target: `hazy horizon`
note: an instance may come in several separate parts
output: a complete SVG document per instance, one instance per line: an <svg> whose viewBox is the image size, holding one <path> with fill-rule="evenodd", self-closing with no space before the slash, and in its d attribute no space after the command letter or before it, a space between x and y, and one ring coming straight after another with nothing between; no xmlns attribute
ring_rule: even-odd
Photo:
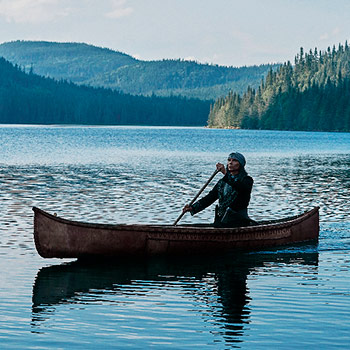
<svg viewBox="0 0 350 350"><path fill-rule="evenodd" d="M195 0L186 1L154 0L147 1L135 0L102 0L98 2L90 0L77 0L73 2L66 0L0 0L0 43L19 40L30 41L70 42L84 43L121 52L141 60L183 59L204 63L238 67L292 61L302 46L306 52L315 48L324 51L327 47L344 43L350 36L350 22L347 17L350 9L350 2L345 0L335 0L331 2L326 0L267 0L263 2L256 0L238 1L218 0L214 2Z"/></svg>

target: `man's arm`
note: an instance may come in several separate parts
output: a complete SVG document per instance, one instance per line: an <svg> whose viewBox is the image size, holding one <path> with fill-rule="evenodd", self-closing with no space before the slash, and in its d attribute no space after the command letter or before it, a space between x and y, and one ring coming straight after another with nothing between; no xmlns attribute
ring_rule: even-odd
<svg viewBox="0 0 350 350"><path fill-rule="evenodd" d="M193 215L203 210L209 206L213 203L218 199L218 184L216 184L212 190L205 196L193 204L188 211L190 211L191 215Z"/></svg>

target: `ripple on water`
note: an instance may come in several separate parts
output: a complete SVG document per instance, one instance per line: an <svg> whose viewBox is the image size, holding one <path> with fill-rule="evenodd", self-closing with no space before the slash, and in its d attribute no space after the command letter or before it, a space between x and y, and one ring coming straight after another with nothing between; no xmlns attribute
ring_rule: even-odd
<svg viewBox="0 0 350 350"><path fill-rule="evenodd" d="M32 214L31 207L35 205L66 218L85 221L107 223L172 223L179 215L184 204L188 203L206 181L208 177L207 163L202 164L203 170L197 171L201 168L197 163L186 177L178 168L188 168L190 164L177 164L177 169L173 169L172 162L165 163L163 167L153 167L146 162L144 169L128 165L120 164L104 166L100 165L56 165L0 166L0 174L3 190L0 194L0 205L2 216L2 230L10 235L7 241L29 239L32 228ZM253 158L250 162L251 173L255 180L250 209L250 216L256 220L278 218L296 214L316 205L320 206L321 222L340 221L348 218L350 202L345 200L348 195L349 174L345 170L344 161L339 171L339 164L333 164L331 158L310 156L302 160L274 158L268 159L266 164L262 164ZM209 208L194 217L185 216L181 222L211 222L213 218L213 208ZM310 163L315 164L314 168L306 167ZM205 193L215 184L214 180Z"/></svg>
<svg viewBox="0 0 350 350"><path fill-rule="evenodd" d="M296 347L344 348L348 345L350 317L347 306L349 298L349 262L350 228L348 216L350 209L349 193L350 165L347 139L331 134L326 139L333 139L331 148L322 134L286 133L265 132L257 143L255 132L220 130L183 131L191 139L175 143L171 137L165 137L162 130L133 129L127 146L127 132L108 129L100 141L96 140L97 130L84 129L84 137L79 130L58 129L59 144L52 128L45 129L44 140L36 139L34 129L30 132L24 128L16 140L7 138L2 146L0 169L0 211L1 219L0 252L3 275L0 296L1 321L0 338L11 348L84 348L93 343L103 347L136 347L141 349L157 346L161 348L222 348L243 347L247 348ZM123 263L87 266L78 262L64 263L55 259L45 261L38 256L34 247L32 205L69 219L106 223L172 223L179 215L184 204L189 202L213 172L213 165L219 160L224 162L229 151L236 149L238 144L248 160L247 169L255 181L249 214L255 219L271 219L297 214L318 204L321 208L321 228L319 244L288 247L234 256L218 261L195 261ZM212 207L193 217L185 216L182 222L210 222L214 215ZM16 150L17 140L32 138L24 155ZM155 143L162 149L154 151L149 133L156 139ZM310 146L312 137L322 141L319 146ZM63 143L67 132L71 135L67 144ZM215 185L213 180L204 193Z"/></svg>

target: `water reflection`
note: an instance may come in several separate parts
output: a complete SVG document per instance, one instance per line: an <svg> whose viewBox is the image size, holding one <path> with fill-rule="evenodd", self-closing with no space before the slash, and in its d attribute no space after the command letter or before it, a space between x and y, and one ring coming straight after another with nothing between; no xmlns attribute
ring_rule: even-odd
<svg viewBox="0 0 350 350"><path fill-rule="evenodd" d="M249 291L247 287L247 278L250 274L254 274L258 269L272 264L301 265L309 266L312 274L317 274L318 258L317 246L306 246L302 245L291 250L285 249L281 251L273 250L260 253L237 253L218 258L202 259L197 258L177 259L155 258L139 261L126 261L112 262L108 261L92 262L78 260L70 263L45 267L39 270L33 286L32 323L32 332L41 332L45 323L55 316L56 309L61 306L78 304L80 308L85 308L92 304L101 303L118 305L116 313L122 312L123 307L133 308L131 300L135 298L140 298L146 301L156 292L156 304L169 308L174 300L178 304L183 304L187 311L195 309L201 316L204 321L218 325L222 336L227 343L241 342L244 329L250 322ZM160 296L170 289L172 297L164 300ZM157 320L162 324L166 324L167 318L160 313L156 316L165 318ZM143 318L153 311L145 307L142 311ZM137 322L148 322L144 319Z"/></svg>

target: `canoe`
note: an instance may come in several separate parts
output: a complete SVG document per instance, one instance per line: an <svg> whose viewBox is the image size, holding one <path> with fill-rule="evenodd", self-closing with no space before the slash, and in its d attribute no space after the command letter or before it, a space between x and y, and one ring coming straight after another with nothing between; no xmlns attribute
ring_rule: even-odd
<svg viewBox="0 0 350 350"><path fill-rule="evenodd" d="M220 254L234 249L253 250L314 240L318 240L319 232L319 207L314 208L299 215L283 219L258 223L253 226L234 228L217 228L202 224L192 225L180 225L176 226L166 225L118 224L120 225L88 223L69 220L50 214L33 206L34 216L34 239L37 251L44 258L58 258L121 257L125 256L140 257L159 255L167 255Z"/></svg>

